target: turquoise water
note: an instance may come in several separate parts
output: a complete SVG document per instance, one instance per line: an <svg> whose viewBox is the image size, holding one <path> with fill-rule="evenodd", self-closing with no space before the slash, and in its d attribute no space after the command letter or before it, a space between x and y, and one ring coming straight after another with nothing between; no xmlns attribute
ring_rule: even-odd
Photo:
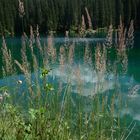
<svg viewBox="0 0 140 140"><path fill-rule="evenodd" d="M52 62L46 65L46 67L50 67L52 69L48 77L49 82L53 84L57 88L59 84L66 85L70 82L72 86L72 93L81 95L88 98L94 97L97 93L109 95L116 91L116 87L117 85L117 90L122 97L123 101L127 104L127 108L122 108L121 112L122 116L126 115L128 120L133 120L137 123L134 132L130 138L132 140L136 140L140 139L140 124L139 126L140 120L140 63L140 33L138 32L135 36L134 47L130 49L128 47L127 56L128 62L127 67L127 71L121 70L120 65L123 67L124 64L120 62L115 62L117 58L114 53L114 49L112 49L106 62L110 62L110 65L106 65L106 70L102 72L99 76L96 71L95 62L95 55L96 47L97 43L101 43L104 42L104 38L88 39L89 38L84 39L72 38L68 39L64 38L53 38L53 47L56 48L56 58L55 62ZM24 81L20 88L20 91L25 91L26 87L24 75L18 70L17 74L12 74L6 77L2 77L2 55L0 55L0 72L1 70L0 77L1 77L0 82L0 86L7 86L12 90L17 84L18 80ZM6 39L7 45L11 51L13 60L15 59L21 62L21 52L20 54L21 46L21 39L19 38L14 39L10 38ZM59 49L63 46L65 49L65 57L67 57L70 47L74 46L74 52L72 52L72 62L71 66L68 62L67 58L65 60L65 62L62 67L59 62L60 56ZM40 68L42 67L41 57L39 52L37 48L35 48L35 53L37 57ZM30 65L32 65L30 52L27 52L27 54ZM83 87L80 91L76 88L80 81ZM41 44L47 43L47 38L41 38ZM34 86L34 71L32 68L32 83ZM84 58L87 45L88 47L88 52L86 56L90 55L88 56L90 57ZM115 102L116 106L118 103L118 99ZM80 77L78 77L78 72L80 72ZM36 72L40 74L40 71ZM99 77L100 83L98 80Z"/></svg>

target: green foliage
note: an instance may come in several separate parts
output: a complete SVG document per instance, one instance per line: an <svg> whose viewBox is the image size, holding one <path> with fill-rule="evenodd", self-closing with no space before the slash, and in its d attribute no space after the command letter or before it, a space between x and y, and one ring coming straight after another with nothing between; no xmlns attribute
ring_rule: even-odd
<svg viewBox="0 0 140 140"><path fill-rule="evenodd" d="M114 95L109 101L105 101L105 97L99 94L93 98L83 97L79 95L75 97L76 102L75 105L71 92L71 85L67 86L64 95L65 96L62 100L57 94L56 91L51 84L46 82L45 80L51 70L51 69L42 68L41 71L41 75L45 83L45 92L47 93L44 99L38 100L34 101L34 98L30 98L29 102L38 102L39 106L37 104L33 106L29 106L25 109L20 103L16 105L8 102L0 101L0 139L18 139L23 140L27 139L29 140L38 139L36 140L45 139L69 140L78 139L83 140L87 139L88 140L92 140L100 138L104 140L109 139L107 140L114 139L121 139L121 135L126 131L127 127L120 124L120 119L124 119L119 117L120 112L116 112L118 117L114 117L114 112L115 106L114 99L118 98L119 100L118 94ZM0 92L9 89L6 87L1 87ZM88 103L88 108L90 105L90 111L83 110L87 107L87 101ZM53 90L56 94L47 94ZM42 100L44 100L46 102L42 103Z"/></svg>
<svg viewBox="0 0 140 140"><path fill-rule="evenodd" d="M76 37L78 33L78 28L74 26L71 26L70 29L70 34L68 34L72 37Z"/></svg>
<svg viewBox="0 0 140 140"><path fill-rule="evenodd" d="M35 77L32 79L30 79L32 72L28 67L29 63L26 57L26 50L22 50L22 55L24 62L22 65L16 61L15 61L22 71L23 71L27 85L25 90L21 90L20 86L24 85L24 81L18 80L14 88L13 93L10 94L10 97L14 96L18 96L18 98L10 98L7 101L7 92L10 91L7 87L0 87L0 93L2 93L0 97L0 139L9 140L49 140L96 140L100 139L105 140L118 139L122 139L129 135L129 133L131 130L131 124L127 129L127 125L122 123L126 118L121 117L120 106L123 106L120 99L119 94L112 94L112 97L107 98L106 94L95 93L94 96L85 96L80 93L73 96L72 89L73 84L69 81L66 87L60 87L54 88L52 84L48 82L48 76L52 69L43 68L38 72L39 67L35 58L35 55L31 54L34 60L34 71ZM107 56L102 54L102 50L99 49L95 55L98 54L101 56L101 61L98 56L100 62ZM93 29L89 29L85 31L86 35L90 36L95 33ZM77 32L78 28L75 26L70 26L72 32ZM106 32L107 28L98 28L98 32ZM22 101L26 103L24 104L21 103L21 98L25 95L26 97ZM68 71L68 76L71 76L71 68ZM105 62L98 63L100 72L100 65ZM80 85L80 88L84 88L84 85ZM50 64L46 63L44 67ZM118 103L116 107L116 99ZM62 55L64 50L61 50ZM28 95L25 93L32 93ZM34 46L30 46L31 49ZM115 91L119 91L116 88ZM106 67L104 72L106 72ZM20 95L16 95L20 93ZM16 99L20 99L19 101ZM39 49L42 50L42 48ZM45 59L45 57L42 58Z"/></svg>
<svg viewBox="0 0 140 140"><path fill-rule="evenodd" d="M44 68L42 69L41 70L41 77L43 77L43 78L47 76L51 70L52 69L48 69Z"/></svg>
<svg viewBox="0 0 140 140"><path fill-rule="evenodd" d="M65 106L63 112L58 109L56 111L52 102L56 102L56 94L51 97L50 107L41 106L38 108L30 108L30 107L26 110L18 106L18 107L8 103L1 105L0 110L0 139L19 139L23 140L26 139L31 140L36 139L40 140L41 139L55 139L59 140L74 139L78 139L82 140L83 139L92 140L100 138L103 139L120 139L122 134L127 129L126 126L122 126L120 123L120 118L113 116L114 105L113 98L111 100L111 104L109 105L104 102L104 100L100 101L98 94L94 99L87 99L79 98L79 103L76 107L72 106L71 97L69 93L66 93ZM87 112L82 109L87 106L85 100L89 101L91 108L91 112ZM108 106L110 106L111 110L108 109ZM61 101L59 106L57 107L61 107ZM72 108L72 112L70 111Z"/></svg>
<svg viewBox="0 0 140 140"><path fill-rule="evenodd" d="M89 11L92 20L93 28L95 29L99 27L103 27L108 26L112 23L114 25L118 25L120 14L124 20L126 24L130 24L129 23L131 19L135 19L135 23L139 26L138 21L139 23L139 1L137 0L70 0L72 1L66 0L51 0L53 1L47 0L23 0L24 4L25 14L23 18L23 25L26 32L28 31L29 25L35 26L38 24L40 28L40 33L45 33L49 31L50 30L56 31L63 32L67 30L70 30L72 35L74 35L76 31L72 29L73 26L79 28L80 25L81 27L81 19L82 15L86 15L84 8L85 7L87 7ZM18 5L18 1L12 0L1 0L0 3L0 34L7 34L5 31L9 32L10 34L14 32L18 33L22 32L22 21L20 17L19 16ZM86 17L86 19L86 25L88 22Z"/></svg>
<svg viewBox="0 0 140 140"><path fill-rule="evenodd" d="M54 89L52 85L53 84L46 84L45 87L44 87L47 92L49 91L53 91Z"/></svg>
<svg viewBox="0 0 140 140"><path fill-rule="evenodd" d="M38 102L39 106L37 104L34 106L29 106L26 110L20 103L16 105L10 102L1 100L0 107L0 139L18 139L22 140L26 139L31 140L36 139L40 140L41 139L55 139L59 140L74 139L97 139L101 135L105 139L109 139L111 132L113 128L116 133L112 136L116 139L116 134L118 134L120 129L116 129L118 126L116 118L113 117L113 111L114 105L109 112L107 108L108 104L103 104L104 102L99 100L100 97L97 94L96 98L90 99L90 103L91 108L91 112L89 113L83 110L87 106L85 100L89 100L81 97L77 97L77 106L73 105L73 100L70 91L71 85L68 85L65 92L65 98L60 100L57 94L49 94L53 89L54 93L56 91L51 84L46 82L45 80L51 70L51 69L42 68L41 71L41 75L45 83L45 91L47 96L45 96L44 103L40 100L36 100L36 101L32 98L28 101L32 102ZM8 91L8 87L1 87L0 92ZM107 129L110 131L103 131Z"/></svg>

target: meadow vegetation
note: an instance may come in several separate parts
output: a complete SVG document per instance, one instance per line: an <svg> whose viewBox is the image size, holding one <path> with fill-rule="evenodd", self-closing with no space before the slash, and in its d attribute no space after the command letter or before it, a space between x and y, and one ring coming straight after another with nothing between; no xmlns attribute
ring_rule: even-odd
<svg viewBox="0 0 140 140"><path fill-rule="evenodd" d="M80 65L73 69L76 47L74 42L70 43L68 35L65 37L66 43L59 48L54 47L53 37L51 34L47 39L47 44L40 41L41 39L39 33L39 27L37 26L35 30L30 25L30 34L29 39L24 32L22 38L21 56L21 60L17 60L12 57L12 54L6 43L4 36L2 38L2 48L3 78L13 75L22 74L24 78L22 80L13 78L13 82L15 82L15 86L11 88L6 85L0 88L0 139L7 140L34 140L32 139L41 140L96 140L126 140L133 131L136 124L133 122L129 124L125 121L125 116L121 117L121 109L124 105L121 97L121 93L119 93L117 82L117 76L119 72L126 73L127 71L127 66L128 62L127 51L133 47L134 35L133 37L134 30L133 25L133 21L131 21L129 29L125 28L121 20L117 31L113 33L113 27L110 25L106 39L103 43L97 43L97 45L94 52L92 52L87 40L85 38L84 56L82 64L89 67L97 74L97 83L94 88L94 90L89 93L84 93L84 81L82 78L82 73L80 69ZM111 72L114 72L116 83L114 93L112 93L110 98L107 94L102 94L103 81L106 74ZM55 85L49 81L49 73L56 74L52 66L58 62L61 76L66 70L69 73L66 80L68 84L64 84L60 81ZM74 94L72 88L73 88L72 77L74 77L76 82L76 90L77 94ZM111 62L109 58L111 49L114 49L114 60ZM83 19L81 31L84 31L85 27ZM116 98L119 101L117 106L115 102ZM21 90L23 84L25 89ZM90 22L89 25L92 29ZM90 21L89 17L88 21Z"/></svg>

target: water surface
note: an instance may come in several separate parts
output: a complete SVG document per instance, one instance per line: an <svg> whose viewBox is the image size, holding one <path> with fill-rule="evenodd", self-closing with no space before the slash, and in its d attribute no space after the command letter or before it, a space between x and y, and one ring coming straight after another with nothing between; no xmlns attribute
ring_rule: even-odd
<svg viewBox="0 0 140 140"><path fill-rule="evenodd" d="M114 69L109 70L111 66L107 65L107 70L101 73L97 73L95 66L95 57L96 47L98 43L104 42L105 38L98 38L94 39L90 38L91 39L84 38L78 39L80 38L53 38L53 43L51 44L56 50L56 57L55 62L50 62L52 63L45 65L50 67L52 69L48 77L49 82L53 84L55 87L59 87L60 83L64 86L70 83L72 87L72 93L75 94L90 98L95 96L97 94L103 94L109 96L115 92L117 86L117 91L121 94L122 98L127 105L127 108L122 108L122 115L126 115L130 118L139 123L140 121L140 80L140 34L139 32L135 34L134 48L128 48L127 55L128 62L127 67L127 71L123 71L119 70L120 64L115 62L116 58L114 54L114 49L110 52L110 56L108 60ZM15 74L10 75L6 77L2 77L2 55L0 55L0 71L1 69L0 78L0 86L6 86L12 89L17 86L17 81L20 80L24 83L20 86L20 90L23 91L26 89L25 78L23 74L19 71ZM6 40L8 48L11 50L13 58L21 62L21 38L8 38ZM61 47L65 48L65 54L68 58L70 47L74 47L74 50L71 55L72 63L70 64L67 62L71 60L65 59L64 65L60 65L60 55L61 55L59 51ZM41 44L48 44L47 38L41 38ZM34 86L34 79L35 75L32 69L32 83ZM38 60L40 60L40 55L36 49L36 53ZM81 89L77 88L79 84L83 85ZM27 52L28 57L30 62L30 53ZM42 67L42 62L39 61L40 68ZM38 70L37 74L40 74L40 70ZM118 100L116 100L115 103L118 104ZM85 53L87 47L87 55ZM139 129L137 124L137 128L135 130ZM85 57L88 56L90 57Z"/></svg>

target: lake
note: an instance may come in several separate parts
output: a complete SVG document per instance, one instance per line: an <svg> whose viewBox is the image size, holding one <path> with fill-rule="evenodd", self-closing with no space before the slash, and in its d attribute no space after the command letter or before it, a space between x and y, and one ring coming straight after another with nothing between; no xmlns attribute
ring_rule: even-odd
<svg viewBox="0 0 140 140"><path fill-rule="evenodd" d="M27 49L26 53L30 68L31 74L31 83L33 88L36 84L36 76L40 78L41 72L41 68L44 67L44 63L42 60L46 58L45 66L47 69L51 69L50 73L48 74L47 81L53 85L54 89L59 87L60 92L65 92L63 88L67 86L67 84L71 84L71 93L75 96L82 96L87 99L93 98L98 94L111 97L114 92L118 92L122 99L125 106L121 108L121 115L126 117L131 123L132 119L136 123L136 127L134 129L135 135L134 137L133 133L130 139L140 139L140 132L139 134L140 127L140 40L140 31L135 34L134 46L131 48L127 47L125 53L117 55L116 51L113 47L106 50L102 44L106 40L103 38L47 38L42 37L40 40L42 49L40 52L39 43L37 46L34 40L32 41L34 53L36 57L38 65L38 69L34 69L31 51L30 50L28 41L24 40L26 45ZM16 72L11 73L5 77L3 77L2 68L3 64L2 59L2 51L0 51L0 79L0 87L8 87L12 93L15 89L12 87L16 87L19 80L22 81L22 85L20 85L19 93L25 92L27 88L25 76L21 71L16 65ZM21 38L7 38L6 43L9 49L11 50L12 60L16 60L22 63L22 57L21 48L22 44ZM88 112L90 112L90 106L84 109ZM46 55L41 56L41 52L45 52L46 50ZM118 99L116 99L114 103L118 105ZM42 80L39 80L38 83L42 85ZM53 51L51 52L51 48Z"/></svg>

